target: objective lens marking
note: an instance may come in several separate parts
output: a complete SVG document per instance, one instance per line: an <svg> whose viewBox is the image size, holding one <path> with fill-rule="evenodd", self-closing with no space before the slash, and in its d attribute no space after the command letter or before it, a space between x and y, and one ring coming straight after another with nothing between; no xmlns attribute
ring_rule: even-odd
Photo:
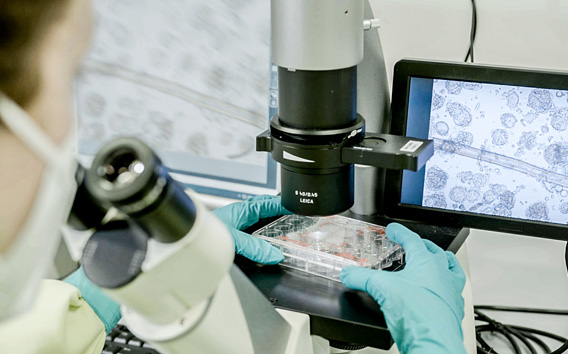
<svg viewBox="0 0 568 354"><path fill-rule="evenodd" d="M308 192L295 190L295 195L300 197L299 202L305 204L314 204L314 200L310 198L316 198L318 197L318 193L316 192Z"/></svg>

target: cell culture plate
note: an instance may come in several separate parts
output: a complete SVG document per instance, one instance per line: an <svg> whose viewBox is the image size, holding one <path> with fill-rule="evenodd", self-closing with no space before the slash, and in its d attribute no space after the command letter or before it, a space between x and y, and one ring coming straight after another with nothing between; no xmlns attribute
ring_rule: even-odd
<svg viewBox="0 0 568 354"><path fill-rule="evenodd" d="M285 216L254 232L252 235L267 241L283 252L285 259L281 264L285 266L333 280L338 282L340 272L345 266L358 266L375 269L382 269L390 267L394 261L402 261L404 252L401 246L387 238L384 227L340 216L316 217L290 215Z"/></svg>

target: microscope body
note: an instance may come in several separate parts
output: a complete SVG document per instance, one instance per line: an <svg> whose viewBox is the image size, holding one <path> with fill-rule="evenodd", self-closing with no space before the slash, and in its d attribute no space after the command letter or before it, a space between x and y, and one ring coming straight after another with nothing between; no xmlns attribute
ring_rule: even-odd
<svg viewBox="0 0 568 354"><path fill-rule="evenodd" d="M272 58L278 69L279 113L271 118L270 129L257 137L257 151L267 151L281 166L281 193L284 207L299 215L332 215L346 211L355 204L355 180L360 190L358 201L354 211L363 214L372 214L380 209L380 195L381 173L375 167L419 170L433 154L432 141L388 135L388 90L386 86L386 75L378 34L374 31L364 32L378 25L377 20L364 18L373 14L367 0L272 0ZM372 133L368 132L365 118L361 113L368 114ZM374 166L373 170L357 169L356 165ZM364 201L365 197L372 201L372 205ZM356 168L362 176L355 177ZM407 149L411 143L416 149ZM363 92L358 100L358 91Z"/></svg>
<svg viewBox="0 0 568 354"><path fill-rule="evenodd" d="M194 353L198 354L215 353L285 353L290 327L265 298L256 297L254 304L243 300L251 300L250 293L257 291L244 275L232 264L234 256L234 242L225 225L198 202L196 196L189 192L189 198L195 201L197 216L191 231L183 238L173 243L165 244L149 239L148 252L142 266L142 273L130 283L117 289L106 289L107 294L122 304L123 321L136 336L151 343L163 353ZM263 328L271 346L257 342L260 337L254 326ZM253 314L262 309L257 322L249 323ZM238 293L244 289L249 292L249 296Z"/></svg>
<svg viewBox="0 0 568 354"><path fill-rule="evenodd" d="M99 210L119 210L117 220L101 222L83 251L83 265L87 276L121 305L124 319L131 331L165 353L227 353L322 354L331 351L327 340L310 335L308 315L276 309L233 263L234 243L226 227L191 195L187 195L171 178L159 160L149 148L136 139L120 139L107 145L99 152L86 176L87 195L99 204ZM385 88L384 67L362 64L366 77L359 81L357 68L363 61L365 46L375 49L369 60L382 57L377 33L366 42L364 32L376 23L364 18L372 14L367 0L272 0L273 61L279 66L279 114L271 119L271 129L257 137L257 150L268 151L281 164L283 205L293 212L306 215L329 215L348 210L354 203L355 164L370 164L381 167L419 169L432 154L433 146L429 141L420 141L418 149L409 152L401 149L410 139L383 134L380 121L388 110ZM358 103L358 81L371 85L376 78L381 94L369 104ZM373 117L373 133L367 133L365 121L358 106ZM359 97L374 97L372 89ZM377 178L377 171L374 167L369 176ZM364 197L376 200L372 194Z"/></svg>
<svg viewBox="0 0 568 354"><path fill-rule="evenodd" d="M84 229L95 229L83 250L82 264L86 276L120 304L124 322L135 335L151 343L163 353L188 353L205 354L214 353L321 354L330 352L328 342L320 338L312 338L309 329L309 316L285 311L278 312L266 298L234 264L234 241L226 225L209 211L191 191L185 191L172 179L160 160L149 147L136 138L119 138L106 145L96 156L90 169L81 174L79 199L74 202L75 207L97 204L87 209L107 210L106 215L115 214L109 218L100 212L98 221L93 218L81 218L74 207L74 222L85 221Z"/></svg>

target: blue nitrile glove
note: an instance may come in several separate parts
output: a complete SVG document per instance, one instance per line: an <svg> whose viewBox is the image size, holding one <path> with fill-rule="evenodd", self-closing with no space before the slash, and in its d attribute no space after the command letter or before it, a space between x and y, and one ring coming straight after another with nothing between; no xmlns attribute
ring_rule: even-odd
<svg viewBox="0 0 568 354"><path fill-rule="evenodd" d="M104 324L107 333L108 335L121 318L120 305L104 294L101 289L90 281L86 276L82 267L63 280L79 289L83 298L95 312Z"/></svg>
<svg viewBox="0 0 568 354"><path fill-rule="evenodd" d="M447 354L465 353L461 323L464 316L464 301L461 294L465 284L465 275L454 254L443 250L429 240L423 240L416 234L400 224L392 223L386 229L387 237L404 247L406 264L404 269L396 272L380 271L357 267L348 267L343 269L340 275L341 281L349 288L368 292L379 304L384 315L389 330L401 353L406 354L426 353Z"/></svg>
<svg viewBox="0 0 568 354"><path fill-rule="evenodd" d="M267 264L276 264L284 260L283 253L265 241L240 231L258 222L259 218L265 218L290 214L290 213L282 207L281 198L272 196L263 195L254 197L242 202L234 203L215 210L212 212L227 225L234 239L236 252L256 262Z"/></svg>

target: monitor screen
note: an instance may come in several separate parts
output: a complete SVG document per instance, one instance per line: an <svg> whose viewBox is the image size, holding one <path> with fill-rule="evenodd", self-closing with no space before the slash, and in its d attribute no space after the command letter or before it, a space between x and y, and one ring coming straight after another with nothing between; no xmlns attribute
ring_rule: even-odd
<svg viewBox="0 0 568 354"><path fill-rule="evenodd" d="M177 180L197 191L232 198L245 198L253 194L276 193L277 185L277 165L268 154L256 153L255 136L267 129L269 119L277 110L277 72L270 62L270 3L262 0L242 2L184 0L148 1L127 1L99 0L94 3L96 17L92 48L83 66L76 85L76 103L79 126L79 152L86 163L105 142L119 135L134 135L146 142L156 151Z"/></svg>
<svg viewBox="0 0 568 354"><path fill-rule="evenodd" d="M404 98L393 96L393 126L400 131L392 133L434 140L435 153L424 168L417 172L405 171L398 178L397 207L443 211L466 226L492 224L488 228L497 230L508 221L514 221L521 232L526 223L568 225L568 78L566 74L527 72L519 70L457 64L447 64L445 71L442 63L410 63L413 68L399 71L398 84L405 85ZM556 80L545 80L552 75ZM489 219L482 216L496 217Z"/></svg>

